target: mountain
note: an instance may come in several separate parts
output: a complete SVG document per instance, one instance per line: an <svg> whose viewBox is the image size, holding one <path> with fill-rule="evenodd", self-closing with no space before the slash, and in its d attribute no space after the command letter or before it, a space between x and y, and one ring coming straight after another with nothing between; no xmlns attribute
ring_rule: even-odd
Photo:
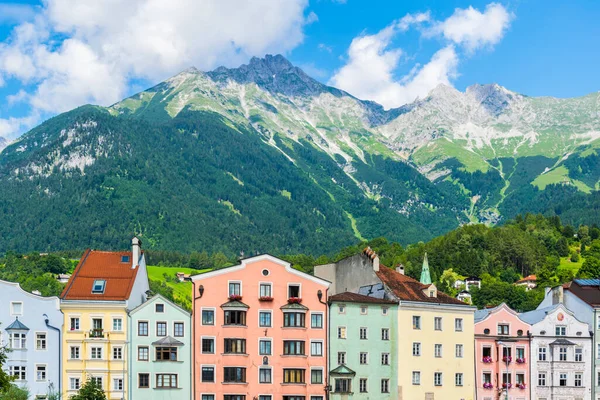
<svg viewBox="0 0 600 400"><path fill-rule="evenodd" d="M6 139L2 137L0 137L0 153L8 144L8 143Z"/></svg>
<svg viewBox="0 0 600 400"><path fill-rule="evenodd" d="M438 86L425 98L391 111L314 80L278 54L254 59L238 68L218 68L207 73L191 68L159 84L109 107L85 106L52 118L24 135L0 153L0 236L0 249L43 250L86 247L117 247L133 233L142 235L150 247L163 249L224 251L230 254L263 252L329 254L359 239L382 236L405 244L430 239L464 223L480 221L493 223L528 210L560 214L569 211L573 220L583 214L569 204L597 204L593 195L599 179L600 111L598 93L574 99L531 98L495 85L473 85L463 93L446 86Z"/></svg>

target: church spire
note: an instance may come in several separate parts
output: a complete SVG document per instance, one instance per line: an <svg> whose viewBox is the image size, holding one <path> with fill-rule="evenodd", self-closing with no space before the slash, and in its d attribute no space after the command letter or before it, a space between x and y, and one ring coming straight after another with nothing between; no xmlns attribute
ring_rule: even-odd
<svg viewBox="0 0 600 400"><path fill-rule="evenodd" d="M425 253L422 268L421 274L420 281L423 284L428 284L428 285L432 283L429 268L427 253Z"/></svg>

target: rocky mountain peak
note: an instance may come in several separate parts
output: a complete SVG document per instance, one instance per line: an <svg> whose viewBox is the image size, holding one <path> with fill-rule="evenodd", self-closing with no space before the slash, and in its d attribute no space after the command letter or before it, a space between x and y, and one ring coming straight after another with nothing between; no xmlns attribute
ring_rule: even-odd
<svg viewBox="0 0 600 400"><path fill-rule="evenodd" d="M465 94L473 99L493 115L498 116L516 100L522 97L516 93L509 90L495 83L493 84L476 84L469 86L466 90Z"/></svg>

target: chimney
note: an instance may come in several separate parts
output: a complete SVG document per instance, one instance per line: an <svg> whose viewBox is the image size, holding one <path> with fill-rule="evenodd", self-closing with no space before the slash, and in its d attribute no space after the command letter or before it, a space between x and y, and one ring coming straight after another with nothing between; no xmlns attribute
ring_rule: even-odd
<svg viewBox="0 0 600 400"><path fill-rule="evenodd" d="M562 304L564 301L564 292L563 287L564 286L560 285L552 289L552 303L553 305L558 304Z"/></svg>
<svg viewBox="0 0 600 400"><path fill-rule="evenodd" d="M404 266L401 264L400 264L396 267L396 271L401 274L403 275L405 274L404 270Z"/></svg>
<svg viewBox="0 0 600 400"><path fill-rule="evenodd" d="M137 237L133 237L132 242L132 264L131 268L134 269L138 264L139 258L140 260L141 250L141 242Z"/></svg>

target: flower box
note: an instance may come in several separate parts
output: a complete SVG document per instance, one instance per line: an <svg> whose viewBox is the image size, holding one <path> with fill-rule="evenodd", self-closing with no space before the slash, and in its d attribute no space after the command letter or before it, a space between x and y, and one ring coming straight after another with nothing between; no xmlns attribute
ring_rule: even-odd
<svg viewBox="0 0 600 400"><path fill-rule="evenodd" d="M516 362L520 364L524 364L526 361L526 359L524 358L518 358L517 357Z"/></svg>
<svg viewBox="0 0 600 400"><path fill-rule="evenodd" d="M526 384L524 383L519 383L521 384L517 384L517 387L522 390L526 389Z"/></svg>
<svg viewBox="0 0 600 400"><path fill-rule="evenodd" d="M493 361L491 356L486 356L482 358L482 362L485 363L492 363Z"/></svg>
<svg viewBox="0 0 600 400"><path fill-rule="evenodd" d="M503 362L508 363L512 362L512 357L510 356L504 356L502 359Z"/></svg>
<svg viewBox="0 0 600 400"><path fill-rule="evenodd" d="M503 382L502 387L506 389L510 389L512 386L512 384L510 383L504 383Z"/></svg>
<svg viewBox="0 0 600 400"><path fill-rule="evenodd" d="M230 295L229 298L230 301L240 301L242 300L242 296L241 295L237 295L233 294L235 295Z"/></svg>
<svg viewBox="0 0 600 400"><path fill-rule="evenodd" d="M288 303L293 304L298 304L302 303L302 298L298 297L291 297L288 299Z"/></svg>
<svg viewBox="0 0 600 400"><path fill-rule="evenodd" d="M271 302L273 301L273 297L269 296L260 296L259 299L259 301L264 302Z"/></svg>
<svg viewBox="0 0 600 400"><path fill-rule="evenodd" d="M493 389L493 384L490 382L484 382L483 384L483 388L486 389Z"/></svg>

